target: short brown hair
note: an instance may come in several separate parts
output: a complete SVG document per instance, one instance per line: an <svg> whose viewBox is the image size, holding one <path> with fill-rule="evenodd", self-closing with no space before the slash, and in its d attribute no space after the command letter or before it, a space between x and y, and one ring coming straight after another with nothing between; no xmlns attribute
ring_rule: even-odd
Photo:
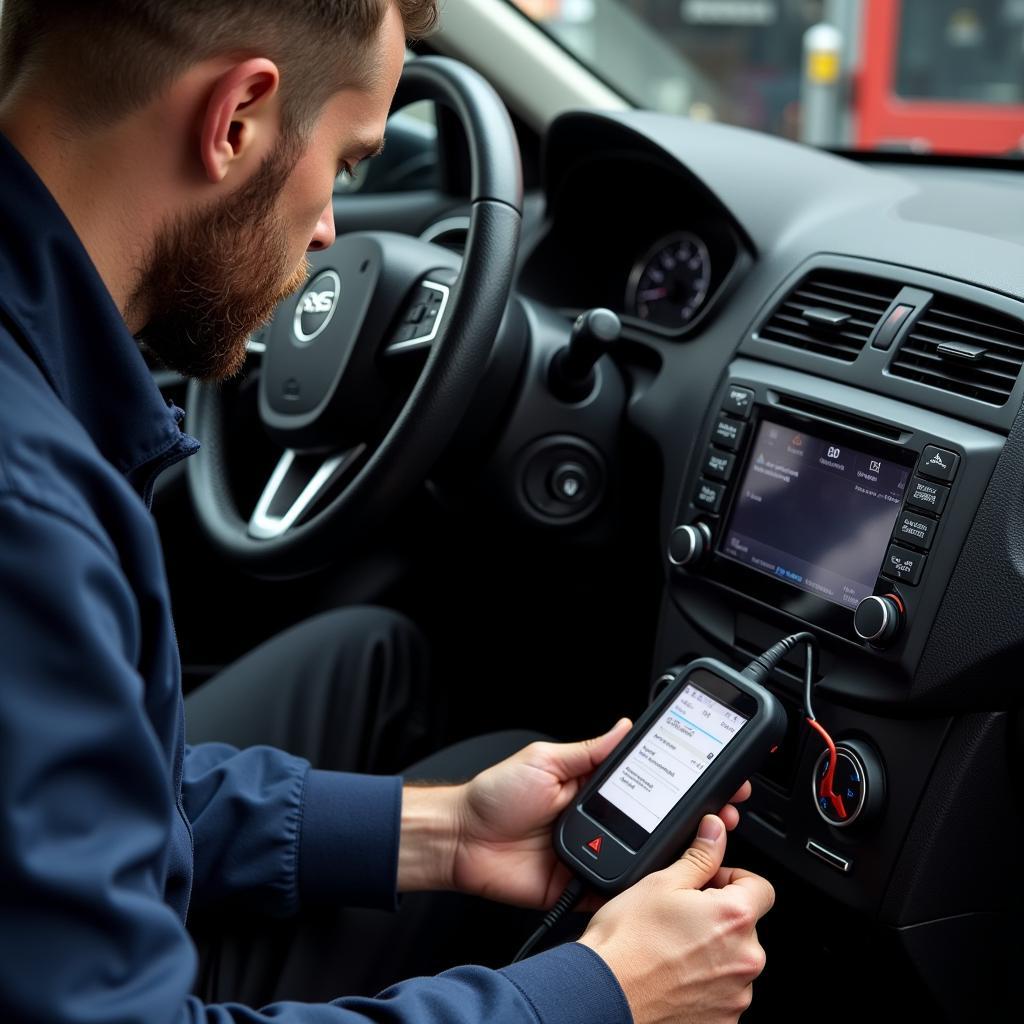
<svg viewBox="0 0 1024 1024"><path fill-rule="evenodd" d="M281 99L284 129L293 132L307 130L329 95L346 85L358 84L374 73L377 63L374 42L390 2L396 2L409 38L420 38L434 28L438 19L437 0L85 0L3 0L0 18L0 95L4 95L25 77L37 73L74 125L87 126L112 122L149 102L189 66L221 53L265 56L277 62L282 74Z"/></svg>

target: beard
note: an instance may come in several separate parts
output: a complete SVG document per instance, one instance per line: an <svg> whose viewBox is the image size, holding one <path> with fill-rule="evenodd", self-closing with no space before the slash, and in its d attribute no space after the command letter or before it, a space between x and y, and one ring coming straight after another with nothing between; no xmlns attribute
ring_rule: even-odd
<svg viewBox="0 0 1024 1024"><path fill-rule="evenodd" d="M310 271L305 255L298 267L288 270L287 233L276 211L276 200L296 161L296 147L280 141L251 179L234 194L163 229L157 239L151 257L128 304L128 316L132 308L147 309L146 325L136 337L167 367L187 377L216 382L236 375L245 363L247 342L252 332L268 322L280 302L303 285Z"/></svg>

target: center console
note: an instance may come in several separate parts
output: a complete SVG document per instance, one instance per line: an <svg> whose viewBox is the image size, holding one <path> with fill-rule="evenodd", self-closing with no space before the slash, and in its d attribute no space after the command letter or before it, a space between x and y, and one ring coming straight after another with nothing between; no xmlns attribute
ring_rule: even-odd
<svg viewBox="0 0 1024 1024"><path fill-rule="evenodd" d="M809 629L818 639L814 708L837 744L837 773L850 814L839 819L819 797L818 784L827 767L826 747L805 723L801 655L779 667L768 682L788 714L788 733L757 779L736 836L750 846L737 854L776 878L780 866L860 919L899 925L941 916L973 894L948 898L916 877L894 885L898 872L915 872L906 845L937 834L954 845L959 834L945 807L970 808L971 802L935 795L940 810L924 813L936 767L951 759L951 786L974 784L989 770L961 731L971 728L970 703L939 705L915 689L915 676L956 563L1006 439L995 431L887 396L787 367L742 357L733 359L710 401L664 533L666 589L655 657L658 672L702 656L716 656L739 667L786 634Z"/></svg>

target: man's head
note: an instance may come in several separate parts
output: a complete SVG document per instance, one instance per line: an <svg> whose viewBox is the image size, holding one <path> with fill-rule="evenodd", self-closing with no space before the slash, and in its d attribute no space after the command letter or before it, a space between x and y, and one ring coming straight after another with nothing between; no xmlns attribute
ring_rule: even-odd
<svg viewBox="0 0 1024 1024"><path fill-rule="evenodd" d="M53 115L53 134L78 153L94 141L147 169L150 181L135 180L125 191L126 208L133 205L149 237L133 240L130 272L117 273L118 258L99 242L90 250L123 307L127 321L166 364L190 376L217 380L238 371L243 361L245 339L306 276L305 250L326 247L334 238L331 192L336 175L379 149L384 124L403 61L405 37L426 33L437 20L436 0L116 0L86 4L68 0L5 0L0 28L0 90L5 110L42 102ZM80 234L89 233L89 210L67 211ZM83 197L69 196L69 204L82 206Z"/></svg>

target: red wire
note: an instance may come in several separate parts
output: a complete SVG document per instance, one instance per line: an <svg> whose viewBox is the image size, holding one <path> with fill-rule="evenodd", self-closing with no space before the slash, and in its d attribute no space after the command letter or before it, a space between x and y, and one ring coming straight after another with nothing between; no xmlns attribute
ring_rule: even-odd
<svg viewBox="0 0 1024 1024"><path fill-rule="evenodd" d="M848 815L840 795L835 793L833 787L834 776L837 760L837 754L835 744L826 730L814 719L807 717L807 723L818 732L826 744L830 753L829 766L819 788L819 797L827 797L840 819L845 819Z"/></svg>

